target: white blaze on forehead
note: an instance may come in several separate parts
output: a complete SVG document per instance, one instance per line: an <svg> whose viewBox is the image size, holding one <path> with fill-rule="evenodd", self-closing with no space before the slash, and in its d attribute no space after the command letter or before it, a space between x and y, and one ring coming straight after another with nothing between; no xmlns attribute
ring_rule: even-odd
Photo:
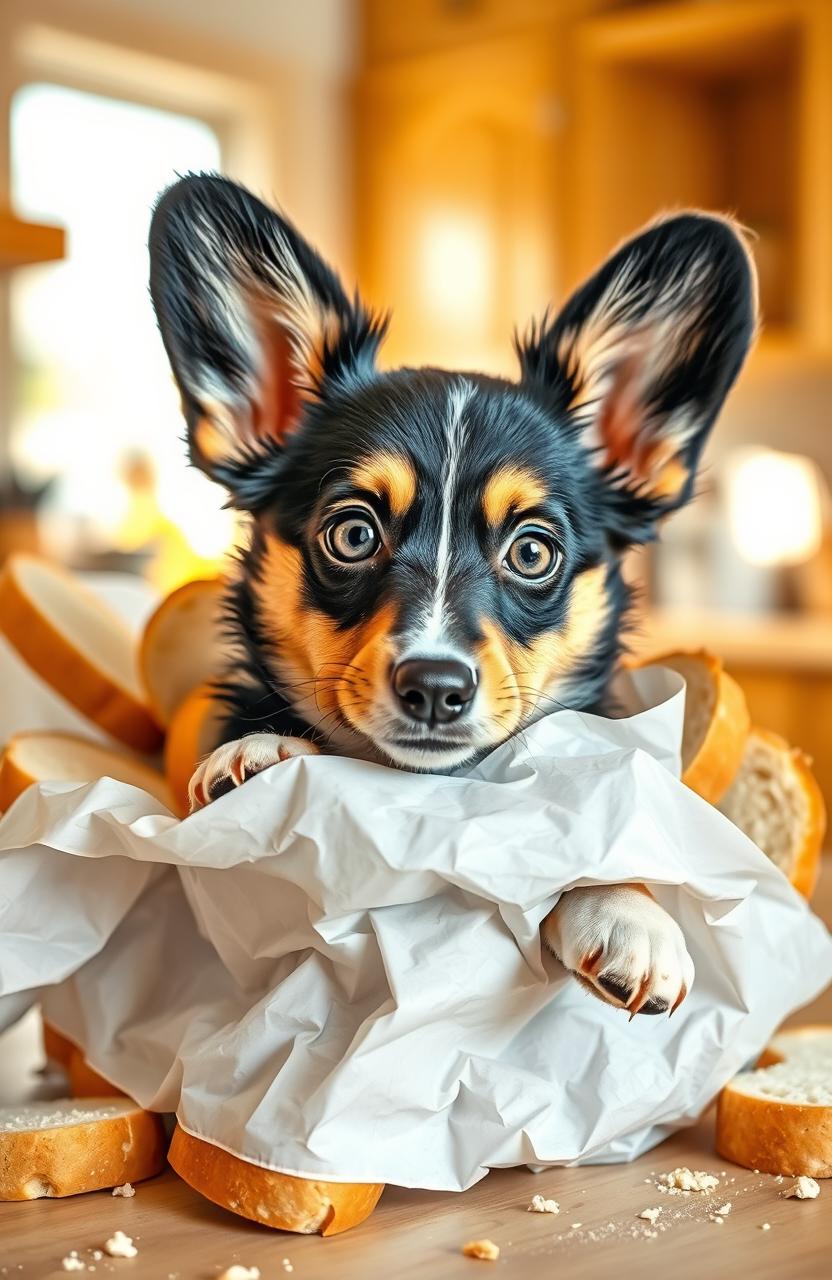
<svg viewBox="0 0 832 1280"><path fill-rule="evenodd" d="M474 393L474 386L464 378L450 388L445 429L445 471L442 488L440 525L433 597L418 636L418 644L441 644L445 639L445 620L449 612L447 596L452 556L451 535L452 516L457 486L460 460L466 433L466 409Z"/></svg>

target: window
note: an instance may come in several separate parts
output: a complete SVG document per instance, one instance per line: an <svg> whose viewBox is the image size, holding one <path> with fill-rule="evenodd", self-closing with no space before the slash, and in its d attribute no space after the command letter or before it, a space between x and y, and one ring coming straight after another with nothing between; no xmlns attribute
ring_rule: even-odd
<svg viewBox="0 0 832 1280"><path fill-rule="evenodd" d="M233 539L233 516L221 510L223 494L185 463L178 399L149 302L147 236L150 214L158 193L182 171L221 168L220 142L210 127L197 119L43 82L19 89L13 101L11 119L13 201L22 216L60 223L67 229L68 255L64 262L17 271L12 281L12 336L18 375L11 438L12 462L22 482L34 486L51 481L44 521L47 549L78 565L142 568L164 588L213 566Z"/></svg>

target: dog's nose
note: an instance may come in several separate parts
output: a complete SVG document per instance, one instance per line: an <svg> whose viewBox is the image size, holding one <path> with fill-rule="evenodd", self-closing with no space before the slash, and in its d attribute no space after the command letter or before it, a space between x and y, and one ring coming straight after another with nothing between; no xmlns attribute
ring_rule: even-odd
<svg viewBox="0 0 832 1280"><path fill-rule="evenodd" d="M472 701L477 687L477 673L464 662L457 660L421 659L415 658L400 662L394 668L392 678L393 689L401 708L408 717L419 722L445 723L460 717Z"/></svg>

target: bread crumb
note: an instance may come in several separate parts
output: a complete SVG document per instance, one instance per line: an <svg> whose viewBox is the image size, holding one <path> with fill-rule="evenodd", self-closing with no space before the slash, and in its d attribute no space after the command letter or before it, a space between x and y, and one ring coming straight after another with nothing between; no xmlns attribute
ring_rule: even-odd
<svg viewBox="0 0 832 1280"><path fill-rule="evenodd" d="M731 1211L732 1206L730 1202L726 1202L725 1204L719 1207L715 1211L718 1215L727 1216Z"/></svg>
<svg viewBox="0 0 832 1280"><path fill-rule="evenodd" d="M96 1248L91 1250L91 1255L94 1261L99 1261L103 1259L103 1252L99 1249Z"/></svg>
<svg viewBox="0 0 832 1280"><path fill-rule="evenodd" d="M532 1199L526 1211L530 1212L556 1214L560 1213L560 1206L554 1199L545 1199L541 1194L535 1194Z"/></svg>
<svg viewBox="0 0 832 1280"><path fill-rule="evenodd" d="M780 1194L786 1198L813 1199L818 1197L820 1193L820 1187L817 1181L810 1177L806 1176L799 1176L791 1186Z"/></svg>
<svg viewBox="0 0 832 1280"><path fill-rule="evenodd" d="M78 1256L76 1251L72 1251L69 1255L65 1256L62 1260L61 1265L64 1271L69 1272L74 1272L86 1270L85 1262Z"/></svg>
<svg viewBox="0 0 832 1280"><path fill-rule="evenodd" d="M282 1265L284 1270L288 1273L293 1272L293 1265L288 1257L282 1259Z"/></svg>
<svg viewBox="0 0 832 1280"><path fill-rule="evenodd" d="M493 1241L486 1239L467 1242L462 1248L462 1252L464 1256L480 1260L494 1261L498 1260L500 1253L499 1247Z"/></svg>
<svg viewBox="0 0 832 1280"><path fill-rule="evenodd" d="M112 1194L115 1197L131 1198L135 1196L135 1188L128 1182L120 1186L113 1187Z"/></svg>
<svg viewBox="0 0 832 1280"><path fill-rule="evenodd" d="M640 1212L638 1216L640 1218L649 1221L653 1226L663 1210L659 1207L648 1208Z"/></svg>
<svg viewBox="0 0 832 1280"><path fill-rule="evenodd" d="M761 1226L761 1230L766 1231L770 1230L771 1226L769 1222L764 1222Z"/></svg>
<svg viewBox="0 0 832 1280"><path fill-rule="evenodd" d="M723 1225L724 1221L724 1216L717 1214L711 1214L710 1217L710 1221L718 1225Z"/></svg>
<svg viewBox="0 0 832 1280"><path fill-rule="evenodd" d="M581 1222L578 1222L570 1224L572 1230L577 1230L581 1228L582 1224Z"/></svg>
<svg viewBox="0 0 832 1280"><path fill-rule="evenodd" d="M120 1230L116 1230L111 1238L104 1242L104 1250L110 1257L129 1258L137 1257L138 1252L132 1239Z"/></svg>
<svg viewBox="0 0 832 1280"><path fill-rule="evenodd" d="M260 1280L260 1270L256 1266L249 1268L239 1264L234 1264L221 1273L217 1280Z"/></svg>
<svg viewBox="0 0 832 1280"><path fill-rule="evenodd" d="M658 1189L672 1192L702 1192L712 1190L719 1186L719 1179L714 1175L701 1171L693 1171L686 1167L679 1167L670 1172L659 1175Z"/></svg>

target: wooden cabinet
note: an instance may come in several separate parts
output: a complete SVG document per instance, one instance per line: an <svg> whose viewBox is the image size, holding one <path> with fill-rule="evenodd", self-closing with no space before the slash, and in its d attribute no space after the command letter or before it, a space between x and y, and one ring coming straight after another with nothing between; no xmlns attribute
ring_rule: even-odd
<svg viewBox="0 0 832 1280"><path fill-rule="evenodd" d="M393 309L393 320L385 354L391 363L423 363L500 372L514 370L511 342L513 326L522 326L551 299L559 276L557 249L562 240L553 182L562 127L562 106L557 95L557 52L547 40L522 36L377 66L366 72L359 91L357 165L358 198L357 239L360 285L378 307Z"/></svg>
<svg viewBox="0 0 832 1280"><path fill-rule="evenodd" d="M624 237L664 210L695 206L733 212L750 230L759 271L764 330L760 354L832 354L832 4L827 0L722 0L718 3L622 4L609 0L415 0L405 5L363 0L365 67L358 90L356 211L359 276L374 301L397 310L389 348L390 359L477 365L495 371L514 368L508 350L509 331L550 300L558 301Z"/></svg>
<svg viewBox="0 0 832 1280"><path fill-rule="evenodd" d="M572 205L568 229L574 278L580 277L615 242L661 210L689 205L731 211L752 231L766 341L797 350L832 351L832 6L824 0L731 0L718 4L687 3L646 7L594 19L578 27L576 35L574 136L571 154L578 201Z"/></svg>

